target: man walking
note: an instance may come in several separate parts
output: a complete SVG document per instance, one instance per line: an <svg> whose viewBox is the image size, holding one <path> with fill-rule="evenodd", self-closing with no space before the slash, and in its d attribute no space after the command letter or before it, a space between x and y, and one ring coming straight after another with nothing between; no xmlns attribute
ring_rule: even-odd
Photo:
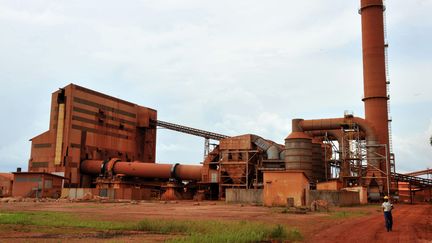
<svg viewBox="0 0 432 243"><path fill-rule="evenodd" d="M387 232L392 231L392 227L393 223L392 214L391 212L393 208L393 205L389 202L389 198L390 197L386 196L384 197L384 201L382 205L383 211L384 213L385 223L387 231Z"/></svg>

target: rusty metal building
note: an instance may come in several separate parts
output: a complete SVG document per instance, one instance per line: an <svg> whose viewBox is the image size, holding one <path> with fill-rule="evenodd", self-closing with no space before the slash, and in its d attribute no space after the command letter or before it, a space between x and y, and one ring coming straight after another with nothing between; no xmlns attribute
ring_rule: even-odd
<svg viewBox="0 0 432 243"><path fill-rule="evenodd" d="M68 187L90 187L91 177L81 173L80 168L82 160L108 160L114 157L126 161L144 161L148 163L155 163L156 135L156 127L149 122L157 119L157 110L141 106L100 93L74 84L70 84L52 94L50 122L49 130L31 139L31 153L28 171L33 172L45 172L54 173L67 178Z"/></svg>
<svg viewBox="0 0 432 243"><path fill-rule="evenodd" d="M62 188L64 185L65 178L61 176L49 173L43 172L14 172L14 181L13 185L12 196L17 197L43 198L49 197L52 198L60 198Z"/></svg>
<svg viewBox="0 0 432 243"><path fill-rule="evenodd" d="M9 173L0 173L0 197L7 197L12 195L13 178L13 174Z"/></svg>

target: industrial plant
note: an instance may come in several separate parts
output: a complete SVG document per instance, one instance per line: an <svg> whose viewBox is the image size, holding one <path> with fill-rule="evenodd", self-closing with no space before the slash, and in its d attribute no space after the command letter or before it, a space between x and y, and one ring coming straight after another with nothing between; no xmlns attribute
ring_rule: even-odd
<svg viewBox="0 0 432 243"><path fill-rule="evenodd" d="M360 10L362 29L363 76L365 118L357 117L352 113L341 111L341 117L320 118L309 120L298 118L292 120L291 134L280 134L280 141L272 141L255 134L224 135L160 120L155 109L136 104L74 84L70 84L52 93L51 100L49 129L31 139L31 150L27 171L19 169L12 174L0 174L3 196L43 198L48 197L77 199L90 195L112 199L145 200L224 200L228 202L256 203L268 206L291 206L296 207L309 206L315 200L327 200L336 205L351 205L379 201L387 194L396 200L411 202L421 196L421 200L431 200L432 180L417 176L432 172L429 170L407 174L396 173L396 161L392 146L389 84L387 62L387 47L383 17L385 9L382 0L362 0ZM157 134L158 127L204 138L206 149L205 158L199 165L180 164L175 161L165 164L156 162Z"/></svg>

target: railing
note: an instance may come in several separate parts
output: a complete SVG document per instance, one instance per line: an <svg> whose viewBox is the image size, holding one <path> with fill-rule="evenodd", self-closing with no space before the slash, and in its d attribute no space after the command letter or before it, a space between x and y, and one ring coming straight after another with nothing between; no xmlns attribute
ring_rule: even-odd
<svg viewBox="0 0 432 243"><path fill-rule="evenodd" d="M393 180L401 182L408 182L414 185L422 187L432 187L432 180L419 177L406 175L397 173L392 173Z"/></svg>

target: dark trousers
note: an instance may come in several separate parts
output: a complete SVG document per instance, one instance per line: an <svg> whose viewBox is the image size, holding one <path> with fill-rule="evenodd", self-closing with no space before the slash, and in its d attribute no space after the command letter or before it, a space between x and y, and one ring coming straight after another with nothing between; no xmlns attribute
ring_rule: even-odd
<svg viewBox="0 0 432 243"><path fill-rule="evenodd" d="M385 223L387 231L392 231L392 227L393 223L392 215L391 211L386 211L388 212L384 212Z"/></svg>

